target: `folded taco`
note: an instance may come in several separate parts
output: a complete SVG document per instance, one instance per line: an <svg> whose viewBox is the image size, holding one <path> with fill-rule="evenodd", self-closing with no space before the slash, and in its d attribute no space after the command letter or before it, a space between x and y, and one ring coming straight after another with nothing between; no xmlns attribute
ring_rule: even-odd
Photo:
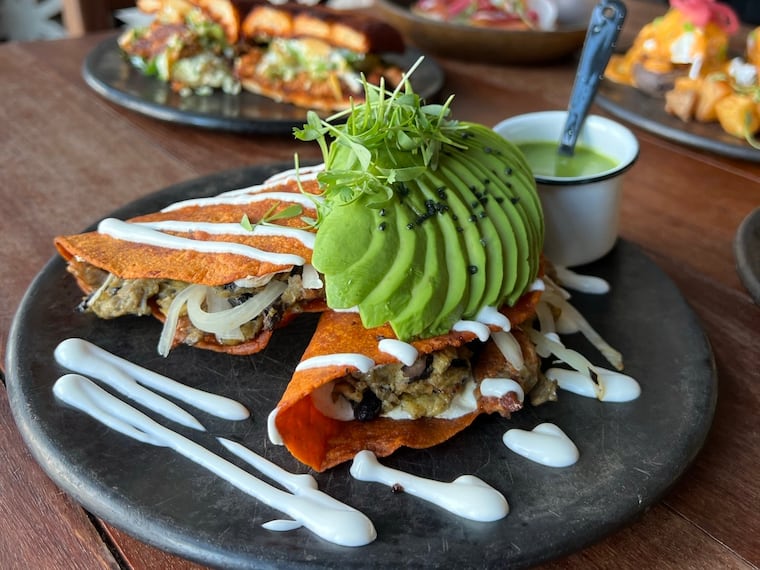
<svg viewBox="0 0 760 570"><path fill-rule="evenodd" d="M421 449L441 443L470 425L479 414L495 412L507 417L521 408L523 397L539 382L539 361L533 346L517 324L530 318L540 293L530 292L505 313L512 325L511 332L493 331L481 323L441 336L404 343L397 340L389 325L366 330L356 312L326 312L322 314L316 331L270 421L270 439L285 445L297 459L320 472L352 458L356 453L365 449L386 457L402 446ZM486 343L478 339L478 325L485 330Z"/></svg>
<svg viewBox="0 0 760 570"><path fill-rule="evenodd" d="M298 312L322 308L322 280L310 264L314 234L302 219L302 215L313 217L319 189L314 179L303 181L300 187L292 178L282 177L275 181L206 198L178 202L158 212L124 221L109 218L102 221L95 232L55 237L55 244L81 289L87 294L79 308L105 319L128 315L153 315L165 322L158 351L164 355L177 343L236 354L251 354L262 349L276 327Z"/></svg>

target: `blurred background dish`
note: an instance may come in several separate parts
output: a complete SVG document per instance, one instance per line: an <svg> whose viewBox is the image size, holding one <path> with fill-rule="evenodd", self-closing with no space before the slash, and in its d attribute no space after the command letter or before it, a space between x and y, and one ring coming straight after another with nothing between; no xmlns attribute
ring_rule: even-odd
<svg viewBox="0 0 760 570"><path fill-rule="evenodd" d="M756 303L760 305L760 208L756 208L746 216L738 228L734 243L734 249L737 271L745 287Z"/></svg>
<svg viewBox="0 0 760 570"><path fill-rule="evenodd" d="M120 50L115 36L104 40L89 53L83 64L82 73L87 84L98 93L113 103L151 117L167 121L211 129L251 133L279 135L291 135L293 127L301 127L306 121L307 109L284 103L280 103L266 97L245 91L237 94L227 94L218 89L210 95L192 95L184 97L172 91L171 86L155 77L147 76L131 65ZM427 100L432 98L443 88L444 72L432 58L426 57L410 79L416 93ZM387 54L382 57L404 69L409 68L422 55L417 49L409 48L402 54ZM320 113L325 116L332 113Z"/></svg>
<svg viewBox="0 0 760 570"><path fill-rule="evenodd" d="M754 148L745 141L730 135L723 130L718 123L686 122L666 112L663 100L649 95L633 87L606 80L601 83L595 102L601 108L615 116L636 126L667 139L689 146L721 155L760 163L760 150Z"/></svg>
<svg viewBox="0 0 760 570"><path fill-rule="evenodd" d="M500 64L539 64L552 62L572 55L582 47L585 37L589 14L594 3L583 0L573 2L566 0L557 3L560 13L571 20L559 20L555 30L517 30L479 27L430 19L413 13L409 8L416 0L378 0L380 15L400 31L408 41L424 51L450 58Z"/></svg>

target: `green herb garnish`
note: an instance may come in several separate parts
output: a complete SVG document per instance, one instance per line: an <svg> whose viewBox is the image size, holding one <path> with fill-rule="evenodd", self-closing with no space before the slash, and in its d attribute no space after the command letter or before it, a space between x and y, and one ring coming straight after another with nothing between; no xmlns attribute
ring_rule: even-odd
<svg viewBox="0 0 760 570"><path fill-rule="evenodd" d="M254 223L251 222L247 214L243 214L240 223L242 227L248 231L254 231L256 226L264 224L270 224L277 220L293 218L299 216L303 213L303 207L299 204L291 204L279 211L275 211L281 203L278 201L269 208L262 218ZM301 217L302 220L306 221L305 217Z"/></svg>
<svg viewBox="0 0 760 570"><path fill-rule="evenodd" d="M408 79L421 62L421 58L405 75L404 80L391 92L386 91L383 80L379 85L371 85L363 78L365 101L324 120L313 112L309 112L303 129L294 129L295 138L305 141L316 141L320 146L325 164L325 171L318 176L324 190L325 204L328 209L331 202L346 204L365 196L367 206L380 207L392 197L394 183L412 180L429 168L436 169L442 145L458 145L451 138L452 134L464 128L456 121L447 119L452 96L442 105L425 105L413 90ZM334 125L330 122L347 117L346 123Z"/></svg>

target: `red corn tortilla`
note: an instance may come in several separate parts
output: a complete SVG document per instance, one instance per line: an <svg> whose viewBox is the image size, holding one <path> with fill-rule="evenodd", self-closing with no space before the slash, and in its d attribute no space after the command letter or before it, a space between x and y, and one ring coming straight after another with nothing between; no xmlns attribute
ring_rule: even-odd
<svg viewBox="0 0 760 570"><path fill-rule="evenodd" d="M382 417L366 422L337 420L323 415L314 405L310 395L319 388L354 371L352 366L330 366L295 371L277 407L275 426L287 448L297 459L316 470L322 471L353 458L356 453L366 449L381 457L388 456L402 446L420 449L434 446L447 440L470 425L484 409L454 419L423 418L412 420L396 420ZM329 311L322 314L315 333L302 358L302 362L316 356L341 353L359 353L372 359L379 365L395 362L395 358L378 350L378 341L384 338L396 338L389 325L365 330L358 314L351 312L338 313ZM453 332L446 335L410 342L422 354L428 354L446 347L457 347L475 340L475 335L468 332ZM531 292L522 297L516 305L503 311L515 326L533 315L533 307L540 297L540 292ZM506 398L503 404L509 408L515 408L515 401Z"/></svg>

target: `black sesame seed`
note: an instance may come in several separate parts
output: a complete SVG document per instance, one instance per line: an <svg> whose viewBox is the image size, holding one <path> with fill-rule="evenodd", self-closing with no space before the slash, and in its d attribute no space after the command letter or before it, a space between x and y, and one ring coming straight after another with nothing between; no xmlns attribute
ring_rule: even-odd
<svg viewBox="0 0 760 570"><path fill-rule="evenodd" d="M478 219L477 218L475 215L471 215L468 219L468 221L473 222L474 222Z"/></svg>
<svg viewBox="0 0 760 570"><path fill-rule="evenodd" d="M509 199L512 204L516 204L519 203L520 199L519 197L513 197Z"/></svg>
<svg viewBox="0 0 760 570"><path fill-rule="evenodd" d="M386 215L386 211L385 208L381 208L379 211L379 215L382 217L384 217Z"/></svg>
<svg viewBox="0 0 760 570"><path fill-rule="evenodd" d="M491 154L493 151L494 150L490 147L487 146L483 148L483 149L486 154Z"/></svg>
<svg viewBox="0 0 760 570"><path fill-rule="evenodd" d="M414 229L414 223L409 223L406 225L407 229L412 230Z"/></svg>
<svg viewBox="0 0 760 570"><path fill-rule="evenodd" d="M456 229L457 232L460 233L464 231L462 227L461 226L457 226Z"/></svg>
<svg viewBox="0 0 760 570"><path fill-rule="evenodd" d="M487 213L485 211L481 211L479 214L479 216L482 220L483 219L487 217Z"/></svg>
<svg viewBox="0 0 760 570"><path fill-rule="evenodd" d="M504 197L499 196L495 197L496 202L500 204L503 203L504 199L502 198Z"/></svg>
<svg viewBox="0 0 760 570"><path fill-rule="evenodd" d="M511 167L507 167L505 170L505 174L508 175L508 176L513 174L513 169Z"/></svg>
<svg viewBox="0 0 760 570"><path fill-rule="evenodd" d="M387 226L386 222L381 222L378 227L378 228L380 231L384 231L385 230Z"/></svg>
<svg viewBox="0 0 760 570"><path fill-rule="evenodd" d="M481 238L480 241L481 245L485 246L487 245L487 241L483 238Z"/></svg>
<svg viewBox="0 0 760 570"><path fill-rule="evenodd" d="M478 267L474 265L470 265L469 267L468 265L468 272L473 275L477 273L478 271Z"/></svg>
<svg viewBox="0 0 760 570"><path fill-rule="evenodd" d="M457 221L459 220L458 216L454 214L453 216L452 214L452 220Z"/></svg>

